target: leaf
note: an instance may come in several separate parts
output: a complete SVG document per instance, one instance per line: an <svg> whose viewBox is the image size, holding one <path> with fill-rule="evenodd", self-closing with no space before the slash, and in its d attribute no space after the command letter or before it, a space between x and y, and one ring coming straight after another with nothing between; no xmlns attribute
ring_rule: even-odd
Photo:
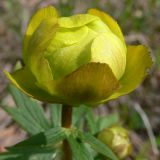
<svg viewBox="0 0 160 160"><path fill-rule="evenodd" d="M18 153L10 153L6 152L8 153L0 153L0 160L19 160L20 154Z"/></svg>
<svg viewBox="0 0 160 160"><path fill-rule="evenodd" d="M40 105L34 100L28 97L21 92L15 87L11 85L10 88L10 90L14 100L17 105L17 107L15 108L7 107L3 107L6 112L11 115L14 120L19 124L28 132L33 135L51 128L51 127L49 123L45 116L44 111L41 105Z"/></svg>
<svg viewBox="0 0 160 160"><path fill-rule="evenodd" d="M43 133L40 133L24 141L19 143L12 147L6 149L9 151L2 154L0 154L0 160L52 160L57 156L58 156L54 148L56 144L60 143L62 140L66 138L66 136L65 129L63 128L58 127L49 130ZM15 159L12 158L16 157L15 158Z"/></svg>
<svg viewBox="0 0 160 160"><path fill-rule="evenodd" d="M97 128L96 132L98 132L104 129L105 128L107 128L119 122L119 117L117 113L113 113L115 114L107 115L109 116L100 117L97 122Z"/></svg>
<svg viewBox="0 0 160 160"><path fill-rule="evenodd" d="M70 135L67 139L70 145L73 155L73 159L76 160L93 160L93 157L92 156L85 146L81 142L77 142L79 141L72 135Z"/></svg>
<svg viewBox="0 0 160 160"><path fill-rule="evenodd" d="M38 146L53 146L58 143L65 139L66 137L65 129L60 127L56 127L56 128L51 129L45 132L37 134L38 135L35 135L28 139L21 142L10 148L9 149L9 150L13 150L20 147Z"/></svg>
<svg viewBox="0 0 160 160"><path fill-rule="evenodd" d="M111 149L101 142L96 138L89 133L83 133L79 132L79 137L85 142L89 144L90 144L91 147L99 153L107 157L108 158L110 158L112 160L118 160L118 159L114 153L113 153Z"/></svg>
<svg viewBox="0 0 160 160"><path fill-rule="evenodd" d="M94 113L93 114L93 109L89 108L88 108L86 112L87 112L86 116L87 124L91 133L94 134L96 133L97 124Z"/></svg>
<svg viewBox="0 0 160 160"><path fill-rule="evenodd" d="M11 92L15 100L15 101L19 101L20 99L24 102L19 103L18 107L22 108L29 112L35 121L41 125L44 129L49 129L50 127L49 123L45 116L44 111L42 108L42 106L38 104L39 103L34 100L30 98L17 89L17 88L13 86L9 87L11 88ZM16 96L16 92L19 93L19 96Z"/></svg>
<svg viewBox="0 0 160 160"><path fill-rule="evenodd" d="M43 129L38 125L33 122L35 121L30 120L30 119L25 112L23 114L19 109L8 107L4 106L6 107L3 107L3 108L8 114L12 116L12 117L17 123L21 125L22 128L32 135L36 134L43 131Z"/></svg>
<svg viewBox="0 0 160 160"><path fill-rule="evenodd" d="M45 148L37 147L39 148L31 147L27 147L25 148L20 148L16 150L9 152L1 153L0 156L0 160L53 160L53 157L57 156L56 155L56 153L53 148Z"/></svg>
<svg viewBox="0 0 160 160"><path fill-rule="evenodd" d="M84 105L79 105L81 106L76 106L73 108L72 121L73 125L78 127L79 129L82 125L82 123L80 123L84 120L84 116L86 115L88 108Z"/></svg>
<svg viewBox="0 0 160 160"><path fill-rule="evenodd" d="M53 127L60 127L61 125L61 115L62 105L60 104L51 104L47 107L49 107L51 115L51 123Z"/></svg>

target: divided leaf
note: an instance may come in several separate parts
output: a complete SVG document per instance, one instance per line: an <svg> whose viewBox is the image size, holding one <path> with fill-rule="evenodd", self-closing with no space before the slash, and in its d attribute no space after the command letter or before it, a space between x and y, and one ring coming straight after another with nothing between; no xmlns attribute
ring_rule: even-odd
<svg viewBox="0 0 160 160"><path fill-rule="evenodd" d="M97 121L97 128L96 133L97 133L104 129L105 128L107 128L116 124L119 122L119 115L116 113L114 113L103 117L99 117L99 119Z"/></svg>
<svg viewBox="0 0 160 160"><path fill-rule="evenodd" d="M60 104L51 104L47 107L49 107L51 115L51 123L53 127L60 127L61 125L61 117L62 105Z"/></svg>
<svg viewBox="0 0 160 160"><path fill-rule="evenodd" d="M99 153L107 157L108 158L110 158L112 160L118 160L117 156L112 152L112 150L103 143L96 138L92 135L89 133L83 133L79 132L79 137L85 142L89 144L90 144L91 147Z"/></svg>
<svg viewBox="0 0 160 160"><path fill-rule="evenodd" d="M35 135L30 138L19 143L12 147L8 148L7 147L7 152L1 153L0 154L0 160L53 160L58 154L57 150L55 145L59 143L64 139L66 138L65 128L64 130L64 128L56 127L58 128L51 129L43 133L38 133L40 134Z"/></svg>
<svg viewBox="0 0 160 160"><path fill-rule="evenodd" d="M51 127L47 119L46 119L44 111L41 105L36 102L37 101L30 98L25 95L15 87L11 85L10 87L10 91L17 106L18 107L13 108L4 106L4 110L10 115L11 115L14 120L23 127L26 131L32 135L42 132L51 128Z"/></svg>
<svg viewBox="0 0 160 160"><path fill-rule="evenodd" d="M70 135L67 139L70 145L72 151L73 157L74 160L93 160L93 158L91 154L87 149L82 142L80 142L72 135Z"/></svg>
<svg viewBox="0 0 160 160"><path fill-rule="evenodd" d="M53 146L58 143L65 139L66 138L66 134L65 129L60 127L56 127L56 128L51 129L45 132L43 132L33 136L30 138L21 142L10 148L9 149L9 150L13 150L20 147L24 147L37 146Z"/></svg>
<svg viewBox="0 0 160 160"><path fill-rule="evenodd" d="M3 153L0 154L0 160L53 160L53 157L56 157L56 151L52 148L43 148L39 147L37 148L31 147L27 147L22 149L20 148L11 152L7 152Z"/></svg>

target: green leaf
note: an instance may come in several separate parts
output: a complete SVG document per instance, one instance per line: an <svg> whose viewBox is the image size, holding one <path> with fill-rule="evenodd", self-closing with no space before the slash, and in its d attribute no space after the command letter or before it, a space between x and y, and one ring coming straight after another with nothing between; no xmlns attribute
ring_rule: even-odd
<svg viewBox="0 0 160 160"><path fill-rule="evenodd" d="M19 148L16 150L9 152L1 153L0 156L0 160L53 160L53 157L57 156L56 155L56 153L54 149L52 148L45 148L37 147L39 148L31 147L29 147L24 148Z"/></svg>
<svg viewBox="0 0 160 160"><path fill-rule="evenodd" d="M40 105L34 100L30 98L25 95L15 87L11 85L10 88L11 93L15 102L17 106L16 108L7 107L3 107L6 112L11 115L14 120L19 124L28 132L33 135L51 128L51 127L47 119L46 119L44 111L41 105Z"/></svg>
<svg viewBox="0 0 160 160"><path fill-rule="evenodd" d="M18 153L10 153L6 152L8 153L0 153L0 160L19 160L20 154Z"/></svg>
<svg viewBox="0 0 160 160"><path fill-rule="evenodd" d="M160 147L160 135L156 137L156 141L159 148Z"/></svg>
<svg viewBox="0 0 160 160"><path fill-rule="evenodd" d="M96 132L98 132L104 129L105 128L107 128L113 125L118 123L119 121L119 117L117 113L116 113L102 117L99 118L97 122L97 128Z"/></svg>
<svg viewBox="0 0 160 160"><path fill-rule="evenodd" d="M53 146L58 143L65 139L66 137L65 129L60 127L56 127L56 128L51 129L45 132L37 134L38 135L35 135L28 139L21 142L10 148L9 149L9 150L13 150L20 147L39 146Z"/></svg>
<svg viewBox="0 0 160 160"><path fill-rule="evenodd" d="M112 160L118 160L118 159L114 153L113 153L111 149L101 142L96 138L89 133L83 133L79 132L79 135L82 140L87 143L91 145L91 147L99 153L107 157L108 158L110 158Z"/></svg>
<svg viewBox="0 0 160 160"><path fill-rule="evenodd" d="M128 116L129 118L127 122L129 127L129 128L134 129L140 129L145 128L144 122L143 121L140 115L139 116L139 112L138 114L135 110L131 109L130 108L131 112L129 110Z"/></svg>
<svg viewBox="0 0 160 160"><path fill-rule="evenodd" d="M94 113L93 114L93 109L89 108L88 107L86 116L87 124L91 133L94 134L96 133L97 124Z"/></svg>
<svg viewBox="0 0 160 160"><path fill-rule="evenodd" d="M51 115L51 125L54 127L60 127L61 125L61 115L62 105L60 104L51 104L47 107L49 107Z"/></svg>
<svg viewBox="0 0 160 160"><path fill-rule="evenodd" d="M0 160L52 160L57 156L57 154L54 148L56 144L60 143L62 140L66 138L66 136L65 129L63 128L58 127L49 130L43 133L40 133L24 141L19 143L12 147L6 149L9 151L2 154L0 154ZM14 158L15 156L15 159Z"/></svg>
<svg viewBox="0 0 160 160"><path fill-rule="evenodd" d="M79 105L81 106L76 106L73 108L72 121L73 125L79 128L82 127L83 124L82 123L84 119L84 115L87 113L88 109L89 108L84 105Z"/></svg>
<svg viewBox="0 0 160 160"><path fill-rule="evenodd" d="M74 160L93 160L93 158L89 151L87 149L82 142L78 142L78 140L72 135L70 135L67 139L70 145L73 155Z"/></svg>
<svg viewBox="0 0 160 160"><path fill-rule="evenodd" d="M27 112L29 112L27 116L31 115L29 116L36 122L44 129L45 129L45 130L50 128L50 126L48 120L46 119L44 111L42 107L37 101L30 98L24 94L19 90L15 87L14 86L10 86L11 93L15 101L16 103L17 101L17 107L22 108L22 111Z"/></svg>
<svg viewBox="0 0 160 160"><path fill-rule="evenodd" d="M38 125L34 123L34 121L32 122L25 112L23 114L22 111L20 109L8 107L4 106L6 107L3 107L3 108L8 114L12 116L12 117L17 123L21 125L22 128L32 135L36 134L44 130Z"/></svg>

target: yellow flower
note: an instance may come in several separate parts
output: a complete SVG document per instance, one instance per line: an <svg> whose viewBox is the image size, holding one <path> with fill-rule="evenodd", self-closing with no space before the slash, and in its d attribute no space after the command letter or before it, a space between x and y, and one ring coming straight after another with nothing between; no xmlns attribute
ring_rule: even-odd
<svg viewBox="0 0 160 160"><path fill-rule="evenodd" d="M98 139L111 148L120 159L124 159L126 157L131 154L132 150L132 146L130 141L129 138L128 132L127 130L123 128L118 126L113 126L115 127L108 128L101 131L98 136Z"/></svg>
<svg viewBox="0 0 160 160"><path fill-rule="evenodd" d="M90 9L87 14L80 14L69 17L59 17L55 8L51 6L48 6L37 11L32 17L27 28L24 38L23 45L23 58L25 65L24 67L11 74L5 72L8 78L21 90L28 95L36 99L50 102L74 104L94 104L101 103L128 93L134 90L143 80L147 73L147 69L151 67L152 61L147 49L147 48L142 45L134 46L126 46L122 32L116 21L107 14L96 9Z"/></svg>

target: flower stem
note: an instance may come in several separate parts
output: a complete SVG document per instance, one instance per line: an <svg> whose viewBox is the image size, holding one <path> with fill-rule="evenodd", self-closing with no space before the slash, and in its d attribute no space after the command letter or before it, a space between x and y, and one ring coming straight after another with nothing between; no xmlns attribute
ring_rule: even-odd
<svg viewBox="0 0 160 160"><path fill-rule="evenodd" d="M72 124L72 106L64 104L63 103L62 110L62 127L66 128L70 128ZM67 140L65 139L63 142L63 151L64 153L63 160L72 160L72 154L71 149Z"/></svg>

